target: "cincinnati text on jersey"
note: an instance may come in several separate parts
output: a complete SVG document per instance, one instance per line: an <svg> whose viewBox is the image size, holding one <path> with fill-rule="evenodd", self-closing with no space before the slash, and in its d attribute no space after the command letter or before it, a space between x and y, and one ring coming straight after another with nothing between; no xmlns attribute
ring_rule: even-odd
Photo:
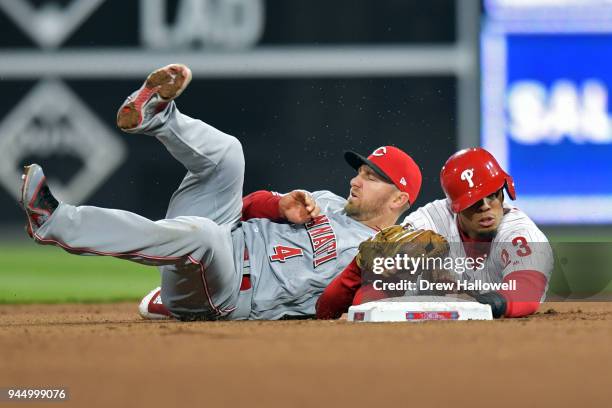
<svg viewBox="0 0 612 408"><path fill-rule="evenodd" d="M304 225L308 234L313 251L313 265L315 268L325 263L337 258L337 249L336 236L330 221L326 215L321 215Z"/></svg>

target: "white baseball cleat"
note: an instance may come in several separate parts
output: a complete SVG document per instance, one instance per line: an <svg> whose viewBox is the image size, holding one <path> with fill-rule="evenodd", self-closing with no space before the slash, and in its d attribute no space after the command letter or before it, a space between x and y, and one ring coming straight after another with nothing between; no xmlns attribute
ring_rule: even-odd
<svg viewBox="0 0 612 408"><path fill-rule="evenodd" d="M139 312L140 316L144 319L151 320L165 320L173 318L168 310L163 304L161 298L161 288L157 287L146 295L141 301L139 307Z"/></svg>
<svg viewBox="0 0 612 408"><path fill-rule="evenodd" d="M117 126L122 130L126 132L136 132L140 125L164 109L170 101L176 98L186 89L192 78L191 70L186 66L182 64L171 64L154 71L149 75L140 89L128 97L125 102L121 105L117 114Z"/></svg>

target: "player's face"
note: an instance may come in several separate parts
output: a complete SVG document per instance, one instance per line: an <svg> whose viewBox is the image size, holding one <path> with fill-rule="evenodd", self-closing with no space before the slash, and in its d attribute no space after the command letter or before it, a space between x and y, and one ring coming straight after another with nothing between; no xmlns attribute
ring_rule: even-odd
<svg viewBox="0 0 612 408"><path fill-rule="evenodd" d="M496 192L484 198L465 210L459 213L458 218L463 231L472 238L476 238L489 239L494 237L501 222L503 215L503 190L501 189Z"/></svg>
<svg viewBox="0 0 612 408"><path fill-rule="evenodd" d="M345 209L347 215L359 221L366 221L374 218L384 213L393 199L394 195L398 190L394 185L381 178L376 172L366 165L362 165L358 170L357 175L351 180L350 187L350 192Z"/></svg>

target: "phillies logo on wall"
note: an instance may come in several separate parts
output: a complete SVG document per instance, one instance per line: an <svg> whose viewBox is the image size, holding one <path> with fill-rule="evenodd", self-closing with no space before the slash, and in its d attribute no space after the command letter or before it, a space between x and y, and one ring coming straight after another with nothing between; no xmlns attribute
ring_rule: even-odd
<svg viewBox="0 0 612 408"><path fill-rule="evenodd" d="M34 5L31 1L17 0L0 0L0 7L35 43L44 48L57 48L93 14L105 0L73 0L62 6L59 1L36 1Z"/></svg>
<svg viewBox="0 0 612 408"><path fill-rule="evenodd" d="M7 116L0 124L0 184L18 199L20 186L21 164L34 158L45 159L54 155L60 156L62 160L71 159L83 164L66 179L50 178L49 183L57 198L77 204L87 199L122 163L127 154L127 150L122 140L117 138L111 130L86 108L80 99L62 81L44 80L37 85Z"/></svg>
<svg viewBox="0 0 612 408"><path fill-rule="evenodd" d="M468 182L469 186L469 188L473 188L474 186L474 184L472 180L473 174L473 169L465 169L461 174L461 180L466 181Z"/></svg>
<svg viewBox="0 0 612 408"><path fill-rule="evenodd" d="M248 48L256 44L263 35L266 17L264 0L140 0L140 35L143 45L152 48L163 49L192 48L194 43L209 47L235 49ZM59 48L107 0L0 0L0 8L36 43L43 48Z"/></svg>
<svg viewBox="0 0 612 408"><path fill-rule="evenodd" d="M383 146L378 148L374 151L373 151L372 155L375 156L379 157L385 155L387 152L386 147Z"/></svg>

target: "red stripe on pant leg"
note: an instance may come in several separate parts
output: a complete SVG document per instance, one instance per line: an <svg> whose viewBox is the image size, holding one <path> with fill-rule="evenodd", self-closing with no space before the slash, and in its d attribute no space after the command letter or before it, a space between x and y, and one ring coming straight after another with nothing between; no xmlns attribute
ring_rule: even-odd
<svg viewBox="0 0 612 408"><path fill-rule="evenodd" d="M67 250L73 251L79 253L90 253L98 255L107 256L119 257L124 256L137 256L145 259L160 260L177 260L184 259L184 256L178 257L173 257L151 256L142 254L137 252L127 253L121 253L105 252L94 250L87 248L80 248L72 247L62 242L50 239L45 239L41 237L36 233L34 233L34 239L42 243L51 243L61 247Z"/></svg>
<svg viewBox="0 0 612 408"><path fill-rule="evenodd" d="M145 255L137 252L127 253L118 253L97 251L87 248L75 248L56 240L50 239L44 239L35 233L34 236L36 240L42 243L51 243L61 247L67 250L79 253L88 253L105 256L121 257L122 256L137 256L145 259L160 260L171 260L171 261L184 259L184 256L178 257L166 257ZM216 306L214 304L208 290L208 285L205 276L205 269L202 263L196 260L188 254L187 259L191 262L200 266L201 275L207 299L214 312L218 314L229 313L235 310L236 307L225 309L220 309Z"/></svg>
<svg viewBox="0 0 612 408"><path fill-rule="evenodd" d="M189 255L188 257L191 262L200 266L201 275L202 281L207 299L210 305L217 314L221 315L224 313L229 313L235 310L237 308L235 307L227 309L221 309L215 305L208 289L208 285L205 274L205 270L204 266L201 261L197 261Z"/></svg>

